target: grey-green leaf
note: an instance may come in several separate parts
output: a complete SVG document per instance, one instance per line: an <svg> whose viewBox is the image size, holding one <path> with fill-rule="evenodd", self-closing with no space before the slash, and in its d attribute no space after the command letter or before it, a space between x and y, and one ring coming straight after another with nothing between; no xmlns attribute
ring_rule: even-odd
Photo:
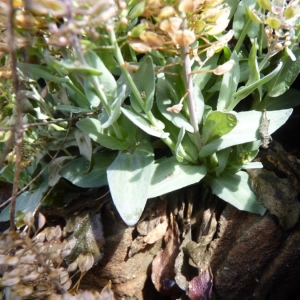
<svg viewBox="0 0 300 300"><path fill-rule="evenodd" d="M93 158L94 160L94 164L90 172L87 173L90 167L90 161L83 157L73 160L65 165L60 171L60 175L64 178L68 180L75 185L80 187L87 188L92 188L104 186L108 184L107 179L106 171L109 166L117 156L117 152L114 151L110 152L102 152L94 154Z"/></svg>
<svg viewBox="0 0 300 300"><path fill-rule="evenodd" d="M141 116L129 110L122 107L121 108L122 113L136 125L144 131L150 135L155 136L161 138L165 138L169 136L169 133L167 133L163 131L159 128L155 127L154 126L150 124L150 122Z"/></svg>
<svg viewBox="0 0 300 300"><path fill-rule="evenodd" d="M250 187L249 182L249 176L245 171L240 171L234 174L224 171L220 176L215 178L209 177L206 179L211 188L213 193L222 199L234 206L240 210L242 210L263 215L267 209L258 202L254 193Z"/></svg>
<svg viewBox="0 0 300 300"><path fill-rule="evenodd" d="M206 175L207 171L206 167L203 165L187 165L181 164L173 157L170 158L166 158L160 161L154 165L154 172L151 179L151 184L149 188L148 194L148 198L157 197L193 184L198 182Z"/></svg>
<svg viewBox="0 0 300 300"><path fill-rule="evenodd" d="M119 152L117 157L107 170L107 175L109 186L114 203L120 215L125 223L130 226L136 225L144 209L148 196L148 190L153 171L154 156L152 147L149 142L143 141L135 150L133 153L123 152Z"/></svg>

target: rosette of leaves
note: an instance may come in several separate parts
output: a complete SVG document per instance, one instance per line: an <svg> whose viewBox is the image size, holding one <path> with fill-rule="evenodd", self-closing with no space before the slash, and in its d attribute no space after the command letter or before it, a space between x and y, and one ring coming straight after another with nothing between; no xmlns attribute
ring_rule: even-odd
<svg viewBox="0 0 300 300"><path fill-rule="evenodd" d="M75 43L71 44L77 54L61 59L50 54L44 57L46 64L43 68L46 85L54 83L64 92L68 101L62 105L56 102L56 110L64 114L72 113L81 118L73 129L81 157L60 164L50 176L62 177L81 187L93 188L108 185L114 202L126 225L133 225L139 220L147 200L204 180L216 195L242 210L263 214L266 209L258 202L249 185L249 176L243 169L262 166L251 162L258 152L260 144L259 128L262 116L260 109L267 107L270 87L286 65L286 61L272 62L270 56L266 59L270 66L260 69L259 64L263 55L257 40L252 39L249 51L240 52L237 45L243 43L245 36L236 30L236 23L241 21L233 18L233 30L223 33L233 14L245 1L238 5L231 5L217 1L170 1L163 8L160 1L132 1L128 6L121 9L120 16L103 23L98 30L100 38L91 45L81 48ZM268 110L267 115L270 120L269 135L286 122L292 111L289 107L283 110L278 104L275 110ZM248 111L234 111L238 102L251 98L253 108ZM27 63L18 65L34 81L34 70L39 67ZM162 148L165 154L160 158L156 158L157 148ZM251 18L245 13L241 16L245 24ZM138 51L135 41L140 43L145 51ZM230 41L234 34L238 41ZM146 53L140 57L136 51ZM107 47L97 50L102 44ZM284 83L290 86L292 80ZM173 30L167 30L167 24Z"/></svg>

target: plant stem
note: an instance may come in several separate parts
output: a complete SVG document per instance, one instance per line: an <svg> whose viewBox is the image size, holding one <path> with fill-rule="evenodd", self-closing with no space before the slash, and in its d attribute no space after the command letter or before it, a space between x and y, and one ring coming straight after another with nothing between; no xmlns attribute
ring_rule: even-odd
<svg viewBox="0 0 300 300"><path fill-rule="evenodd" d="M22 153L23 137L23 130L24 132L23 123L22 99L19 88L19 81L17 71L17 61L15 44L14 33L14 21L15 15L14 4L14 0L9 0L9 11L7 28L9 40L9 47L11 60L12 72L12 76L14 91L16 99L16 121L14 130L12 134L16 134L15 141L15 150L16 154L15 165L15 169L13 187L12 195L11 199L10 220L10 230L15 232L15 218L16 200L17 196L21 170Z"/></svg>
<svg viewBox="0 0 300 300"><path fill-rule="evenodd" d="M187 94L188 100L188 106L190 118L190 122L194 130L194 141L197 148L200 152L201 146L201 140L198 123L196 115L196 110L194 98L193 79L192 81L193 77L191 67L191 63L189 55L190 46L181 46L180 48L181 54L181 58L183 62L183 74L185 85L187 89L188 95ZM182 26L183 30L187 28L187 21L185 17L183 19L183 24Z"/></svg>
<svg viewBox="0 0 300 300"><path fill-rule="evenodd" d="M238 54L246 36L250 28L253 23L253 21L248 17L247 21L241 33L235 46L234 51ZM259 7L259 5L257 3L254 8L255 9L257 10Z"/></svg>

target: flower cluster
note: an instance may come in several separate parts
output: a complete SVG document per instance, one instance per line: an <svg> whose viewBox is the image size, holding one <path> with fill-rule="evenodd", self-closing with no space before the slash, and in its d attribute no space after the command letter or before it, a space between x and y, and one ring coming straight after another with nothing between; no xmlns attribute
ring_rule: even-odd
<svg viewBox="0 0 300 300"><path fill-rule="evenodd" d="M224 4L222 4L223 0L218 0L214 1L210 0L200 0L196 1L188 0L172 1L174 5L164 5L161 1L149 0L142 15L144 18L129 34L130 39L129 44L136 52L144 53L154 49L177 52L178 46L190 46L197 38L201 38L205 43L210 44L207 38L209 36L215 36L223 32L228 25L229 21L229 8Z"/></svg>
<svg viewBox="0 0 300 300"><path fill-rule="evenodd" d="M295 28L299 27L300 7L299 0L294 0L290 1L280 0L275 1L267 0L259 0L258 3L260 6L267 13L263 13L255 10L251 11L249 9L249 15L254 22L260 23L265 25L265 32L268 44L268 48L270 52L274 55L285 48L292 60L295 60L294 54L292 52L289 48L292 44L295 39Z"/></svg>
<svg viewBox="0 0 300 300"><path fill-rule="evenodd" d="M10 231L2 234L0 238L0 264L3 275L0 282L2 286L10 289L10 293L18 297L31 297L40 299L50 295L66 294L72 285L72 281L69 275L78 269L83 275L94 265L94 259L92 254L82 254L72 263L67 267L63 266L64 259L70 255L76 244L76 240L74 237L69 239L62 240L62 231L59 226L46 228L42 231L31 238L29 232L31 228L35 231L33 217L30 212L25 214L23 220L24 224L28 226L28 232ZM45 222L44 216L40 214L39 221L38 230L44 226Z"/></svg>

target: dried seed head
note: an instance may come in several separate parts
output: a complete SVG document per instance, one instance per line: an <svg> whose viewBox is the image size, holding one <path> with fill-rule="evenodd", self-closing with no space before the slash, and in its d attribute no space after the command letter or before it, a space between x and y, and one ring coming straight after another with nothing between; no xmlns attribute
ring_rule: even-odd
<svg viewBox="0 0 300 300"><path fill-rule="evenodd" d="M12 294L15 296L24 298L25 297L31 296L33 292L33 287L31 286L24 285L18 284L12 288Z"/></svg>
<svg viewBox="0 0 300 300"><path fill-rule="evenodd" d="M32 240L39 242L44 242L46 237L45 232L41 232Z"/></svg>
<svg viewBox="0 0 300 300"><path fill-rule="evenodd" d="M69 275L67 271L66 270L62 270L59 275L59 280L61 284L62 284L66 283L69 279Z"/></svg>
<svg viewBox="0 0 300 300"><path fill-rule="evenodd" d="M213 71L214 74L217 75L223 75L231 70L232 68L235 64L236 63L232 60L230 60L225 63L219 66L215 69Z"/></svg>
<svg viewBox="0 0 300 300"><path fill-rule="evenodd" d="M4 286L11 286L15 285L20 282L21 279L20 276L10 277L11 276L6 276L6 272L2 278L1 285Z"/></svg>
<svg viewBox="0 0 300 300"><path fill-rule="evenodd" d="M36 257L36 255L34 254L27 254L20 257L20 263L25 264L35 264L37 260Z"/></svg>
<svg viewBox="0 0 300 300"><path fill-rule="evenodd" d="M139 40L134 39L129 41L129 45L133 48L133 50L139 53L144 53L148 52L152 50L150 46L143 42Z"/></svg>
<svg viewBox="0 0 300 300"><path fill-rule="evenodd" d="M192 0L181 0L178 6L178 10L181 12L191 12L189 13L193 12L195 7L194 6L194 2L196 1Z"/></svg>
<svg viewBox="0 0 300 300"><path fill-rule="evenodd" d="M160 29L165 32L170 33L175 33L180 27L182 23L182 19L178 17L171 17L171 18L163 20L160 24Z"/></svg>
<svg viewBox="0 0 300 300"><path fill-rule="evenodd" d="M31 282L36 280L40 275L37 271L35 271L31 272L31 273L27 275L22 278L22 282Z"/></svg>
<svg viewBox="0 0 300 300"><path fill-rule="evenodd" d="M77 260L76 260L68 266L67 270L68 272L72 272L76 270L78 266Z"/></svg>
<svg viewBox="0 0 300 300"><path fill-rule="evenodd" d="M163 37L153 32L145 31L140 34L140 39L150 46L151 47L161 47L165 42Z"/></svg>
<svg viewBox="0 0 300 300"><path fill-rule="evenodd" d="M90 253L89 253L85 255L84 254L80 254L77 259L78 266L81 272L81 273L85 273L90 269L91 269L94 263L94 258L92 254Z"/></svg>
<svg viewBox="0 0 300 300"><path fill-rule="evenodd" d="M46 219L44 215L41 213L39 213L38 222L38 230L39 230L44 227L45 223L46 223Z"/></svg>
<svg viewBox="0 0 300 300"><path fill-rule="evenodd" d="M162 8L158 16L159 20L160 19L168 18L175 15L176 13L175 9L171 6L166 6Z"/></svg>
<svg viewBox="0 0 300 300"><path fill-rule="evenodd" d="M193 43L196 39L196 37L193 31L189 30L190 29L187 29L183 30L178 30L177 33L176 31L172 37L173 42L181 46L188 46Z"/></svg>
<svg viewBox="0 0 300 300"><path fill-rule="evenodd" d="M176 114L180 113L183 107L183 105L181 104L175 104L177 105L173 105L172 107L167 108L168 113L169 112L176 113Z"/></svg>

